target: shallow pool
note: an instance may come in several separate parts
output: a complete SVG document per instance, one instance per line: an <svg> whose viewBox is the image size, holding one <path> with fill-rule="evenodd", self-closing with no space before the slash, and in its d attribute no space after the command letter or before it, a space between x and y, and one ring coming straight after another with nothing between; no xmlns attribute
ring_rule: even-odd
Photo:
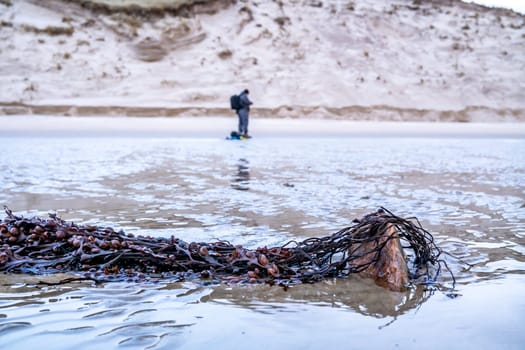
<svg viewBox="0 0 525 350"><path fill-rule="evenodd" d="M0 201L18 214L46 216L51 209L64 219L79 223L111 226L129 232L178 237L187 241L205 241L220 238L249 247L280 245L292 239L327 235L349 225L352 220L383 206L403 217L416 216L444 250L474 266L470 268L450 256L445 257L456 278L456 298L450 298L451 277L444 273L436 288L415 287L405 293L390 292L359 278L328 280L317 284L293 286L286 291L279 287L206 285L193 282L90 285L84 282L56 287L35 286L39 279L56 280L62 276L0 275L0 337L2 345L12 348L68 349L155 348L201 349L209 346L227 349L317 349L321 348L400 349L522 349L524 342L525 300L525 138L444 137L264 137L243 141L228 141L220 138L120 137L38 137L34 136L0 137Z"/></svg>

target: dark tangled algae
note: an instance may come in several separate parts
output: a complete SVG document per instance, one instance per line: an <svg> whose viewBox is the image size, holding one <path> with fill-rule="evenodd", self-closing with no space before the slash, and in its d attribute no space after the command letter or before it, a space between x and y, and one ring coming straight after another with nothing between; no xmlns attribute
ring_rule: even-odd
<svg viewBox="0 0 525 350"><path fill-rule="evenodd" d="M409 283L433 283L446 263L440 257L442 251L435 243L431 234L422 228L417 218L403 219L383 208L358 220L354 220L352 225L328 236L289 242L279 247L262 247L252 250L220 240L212 242L186 242L176 238L155 238L117 232L111 228L77 224L65 221L51 213L47 220L38 217L26 218L15 215L6 207L7 216L0 224L0 271L16 273L45 274L63 272L83 273L81 278L97 281L138 280L157 278L178 279L199 279L203 281L237 283L267 283L285 286L295 283L312 283L326 278L343 277L369 270L386 252L388 243L394 238L404 245L400 250L406 253L412 267L408 271ZM396 234L387 234L394 227Z"/></svg>

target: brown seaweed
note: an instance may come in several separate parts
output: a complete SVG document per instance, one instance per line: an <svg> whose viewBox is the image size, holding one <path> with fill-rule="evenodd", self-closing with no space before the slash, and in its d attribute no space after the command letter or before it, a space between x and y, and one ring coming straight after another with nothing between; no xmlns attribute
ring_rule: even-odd
<svg viewBox="0 0 525 350"><path fill-rule="evenodd" d="M296 283L311 283L327 278L339 278L358 273L375 278L378 283L394 290L402 290L408 283L433 283L446 263L440 257L442 251L435 243L431 234L423 228L416 218L403 219L383 208L358 220L354 220L352 225L328 236L309 238L302 241L291 241L281 246L250 249L221 240L210 242L186 242L173 236L169 238L133 235L107 227L81 225L66 221L51 213L47 219L37 217L27 218L13 214L11 210L4 208L7 216L0 224L0 271L11 273L45 274L63 272L83 273L83 279L98 281L123 280L137 280L157 278L176 279L199 279L203 281L237 283L267 283L285 286ZM389 273L385 267L385 256L398 267L391 269L402 274L394 279L374 276ZM406 268L405 251L410 259L411 269ZM399 247L399 251L390 259L392 247ZM397 281L393 286L389 280Z"/></svg>

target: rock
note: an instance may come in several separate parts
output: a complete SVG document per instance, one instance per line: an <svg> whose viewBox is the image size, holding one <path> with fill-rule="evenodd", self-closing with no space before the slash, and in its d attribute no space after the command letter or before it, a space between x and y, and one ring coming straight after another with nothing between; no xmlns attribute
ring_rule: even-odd
<svg viewBox="0 0 525 350"><path fill-rule="evenodd" d="M385 230L383 235L377 232L370 232L371 235L378 234L377 239L371 240L360 244L356 247L351 247L349 253L352 256L360 256L352 261L351 265L360 266L371 264L358 274L362 276L374 279L377 284L395 291L402 291L406 290L409 279L408 268L402 246L401 246L399 237L394 226L388 223L388 229ZM378 251L376 249L384 244L383 248Z"/></svg>

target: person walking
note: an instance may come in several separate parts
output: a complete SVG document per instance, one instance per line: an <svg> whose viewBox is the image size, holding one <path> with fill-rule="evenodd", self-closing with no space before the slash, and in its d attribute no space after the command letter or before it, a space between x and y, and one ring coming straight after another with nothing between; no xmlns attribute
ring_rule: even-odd
<svg viewBox="0 0 525 350"><path fill-rule="evenodd" d="M240 135L244 137L249 138L248 131L249 113L250 109L250 105L253 104L250 100L248 96L250 90L246 89L239 95L240 103L241 108L237 110L237 113L239 120L238 130Z"/></svg>

